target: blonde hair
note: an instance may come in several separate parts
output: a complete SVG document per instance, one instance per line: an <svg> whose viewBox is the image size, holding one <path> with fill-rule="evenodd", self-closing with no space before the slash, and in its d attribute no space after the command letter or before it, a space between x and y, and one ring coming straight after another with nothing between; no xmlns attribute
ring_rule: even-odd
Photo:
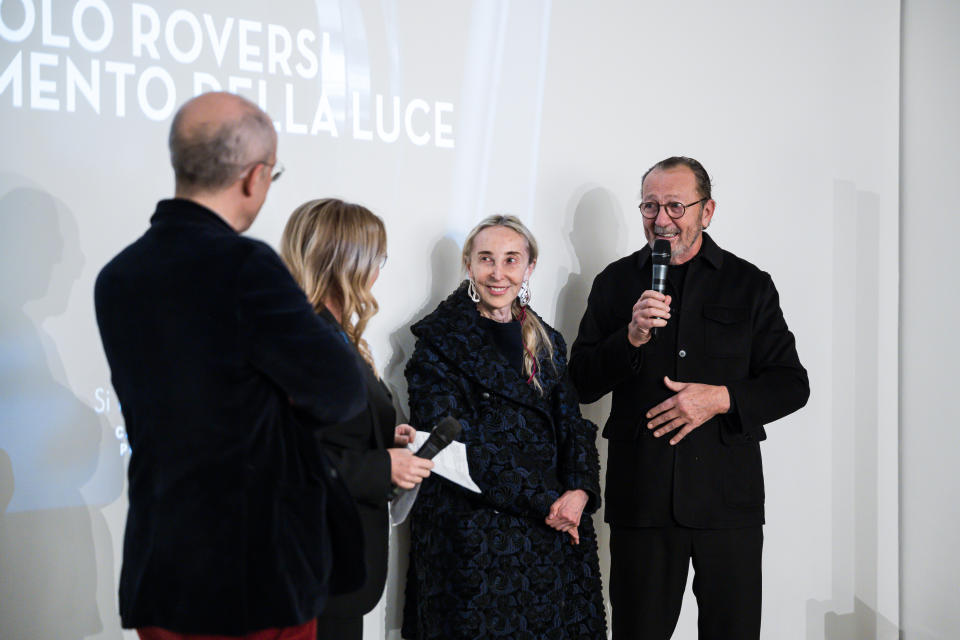
<svg viewBox="0 0 960 640"><path fill-rule="evenodd" d="M379 306L371 291L371 279L386 253L386 231L382 220L363 206L331 198L314 200L304 203L293 212L285 227L281 241L281 257L314 308L319 314L325 307L325 301L329 300L341 308L340 326L365 360L379 377L369 346L362 336L369 320L377 313Z"/></svg>
<svg viewBox="0 0 960 640"><path fill-rule="evenodd" d="M530 380L537 392L543 394L543 389L539 379L539 370L536 362L542 352L555 368L553 345L545 328L534 313L528 313L523 310L518 299L514 299L511 308L512 316L522 321L521 334L524 347L523 364L523 372ZM493 215L486 218L470 231L465 240L462 253L463 266L465 270L469 267L474 242L477 235L485 229L497 226L505 227L521 235L526 240L529 262L535 261L538 257L538 245L533 235L520 219L512 215Z"/></svg>

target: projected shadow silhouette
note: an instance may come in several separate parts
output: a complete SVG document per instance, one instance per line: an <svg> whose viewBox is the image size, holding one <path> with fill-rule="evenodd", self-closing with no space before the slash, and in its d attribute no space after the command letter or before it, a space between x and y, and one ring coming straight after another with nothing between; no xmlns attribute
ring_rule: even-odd
<svg viewBox="0 0 960 640"><path fill-rule="evenodd" d="M626 245L627 230L624 214L617 200L610 191L602 187L585 185L575 192L568 205L565 228L579 271L571 271L557 297L556 327L566 339L569 348L575 339L594 278L605 267L628 252ZM600 563L605 591L608 587L609 555L604 550L609 549L609 529L602 521L601 513L596 515L595 521L600 549ZM581 407L583 415L601 428L609 415L610 399L609 395L599 401ZM604 471L607 459L607 443L597 434L601 468L601 489L605 487ZM605 593L605 601L610 601Z"/></svg>
<svg viewBox="0 0 960 640"><path fill-rule="evenodd" d="M565 227L573 254L579 267L579 272L571 271L557 298L557 311L556 326L570 346L575 339L593 280L608 264L624 256L627 251L625 246L626 226L623 212L612 193L603 187L582 187L570 200Z"/></svg>
<svg viewBox="0 0 960 640"><path fill-rule="evenodd" d="M0 528L0 612L5 638L81 638L104 630L98 612L97 597L109 594L108 607L114 602L112 561L104 570L104 579L99 582L94 531L101 535L103 549L111 546L103 516L88 509L84 492L98 467L104 429L97 415L58 380L66 379L56 346L40 327L44 318L63 313L79 268L75 220L48 194L35 189L17 188L0 197L0 271L8 276L0 302L0 379L2 383L0 445L3 465L0 488L4 506ZM119 456L113 461L116 471L110 500L116 498L123 486ZM114 614L109 624L117 626Z"/></svg>

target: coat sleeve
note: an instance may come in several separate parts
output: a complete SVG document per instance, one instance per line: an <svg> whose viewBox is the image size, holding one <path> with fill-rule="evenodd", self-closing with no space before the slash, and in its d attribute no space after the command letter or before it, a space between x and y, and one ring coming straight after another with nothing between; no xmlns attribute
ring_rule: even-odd
<svg viewBox="0 0 960 640"><path fill-rule="evenodd" d="M359 413L366 403L366 386L358 362L349 345L329 326L318 317L277 255L265 245L257 245L243 264L238 275L238 308L239 322L247 347L247 356L253 364L283 390L294 406L305 411L317 421L307 423L321 426L341 422Z"/></svg>
<svg viewBox="0 0 960 640"><path fill-rule="evenodd" d="M465 444L471 477L482 490L481 499L495 509L524 517L545 518L551 506L564 490L552 470L530 460L514 447L486 438L476 409L472 406L466 381L432 348L419 339L406 369L412 423L420 429L427 429L447 415L457 418L463 427L460 441Z"/></svg>
<svg viewBox="0 0 960 640"><path fill-rule="evenodd" d="M731 395L734 407L733 412L722 417L732 432L747 435L757 440L762 439L763 426L787 415L804 406L809 396L809 383L806 369L801 365L796 349L795 338L789 330L780 307L778 294L770 276L763 272L762 293L754 313L754 327L750 353L749 376L745 379L726 384Z"/></svg>
<svg viewBox="0 0 960 640"><path fill-rule="evenodd" d="M599 457L596 445L597 427L590 421L582 417L577 396L568 376L566 358L566 346L562 336L556 333L555 358L559 381L553 393L553 415L558 434L558 477L566 490L582 489L589 495L589 501L584 511L589 514L597 511L601 503L599 480Z"/></svg>
<svg viewBox="0 0 960 640"><path fill-rule="evenodd" d="M391 465L389 453L382 449L355 450L329 441L323 441L321 446L324 453L334 464L351 495L357 501L378 507L387 504L391 486ZM326 429L319 433L325 433L331 429Z"/></svg>
<svg viewBox="0 0 960 640"><path fill-rule="evenodd" d="M595 402L611 391L618 384L638 371L642 362L642 347L632 347L627 336L627 324L614 320L611 311L612 298L607 286L606 272L602 272L594 280L583 317L571 352L569 370L571 380L579 394L580 400L585 403Z"/></svg>

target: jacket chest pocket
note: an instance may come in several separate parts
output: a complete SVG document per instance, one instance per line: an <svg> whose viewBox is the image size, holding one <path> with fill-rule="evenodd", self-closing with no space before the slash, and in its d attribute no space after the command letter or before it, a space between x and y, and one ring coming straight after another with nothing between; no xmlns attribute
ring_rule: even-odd
<svg viewBox="0 0 960 640"><path fill-rule="evenodd" d="M745 358L749 356L751 343L749 316L749 309L745 307L740 307L716 305L703 305L705 352L709 357L728 358Z"/></svg>

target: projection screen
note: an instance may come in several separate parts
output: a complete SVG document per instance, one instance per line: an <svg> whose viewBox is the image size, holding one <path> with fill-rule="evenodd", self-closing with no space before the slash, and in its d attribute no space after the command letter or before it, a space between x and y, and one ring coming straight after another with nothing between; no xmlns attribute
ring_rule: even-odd
<svg viewBox="0 0 960 640"><path fill-rule="evenodd" d="M572 343L593 278L606 264L643 246L638 200L640 175L668 155L693 155L713 174L718 205L711 232L718 243L771 273L812 383L812 398L804 410L769 426L764 450L767 502L764 559L763 635L767 638L854 638L866 627L879 637L897 625L897 327L899 3L830 0L633 2L553 0L360 0L210 1L6 0L0 3L0 267L2 275L0 477L0 619L9 638L134 638L119 628L116 598L125 511L125 476L129 445L94 320L91 288L101 266L146 229L155 203L174 192L166 141L172 114L188 97L214 89L236 92L260 104L275 121L284 173L249 233L276 246L288 214L307 199L330 196L361 202L384 218L390 259L374 289L381 309L366 333L379 368L405 410L403 367L414 346L408 326L435 307L462 279L458 255L464 234L485 215L506 211L522 217L537 237L542 251L532 283L534 308ZM407 532L393 531L391 572L382 602L366 619L365 638L399 638ZM696 633L696 606L688 592L676 638ZM586 416L602 425L610 405L606 399L583 408ZM601 526L601 564L609 567L606 529Z"/></svg>

